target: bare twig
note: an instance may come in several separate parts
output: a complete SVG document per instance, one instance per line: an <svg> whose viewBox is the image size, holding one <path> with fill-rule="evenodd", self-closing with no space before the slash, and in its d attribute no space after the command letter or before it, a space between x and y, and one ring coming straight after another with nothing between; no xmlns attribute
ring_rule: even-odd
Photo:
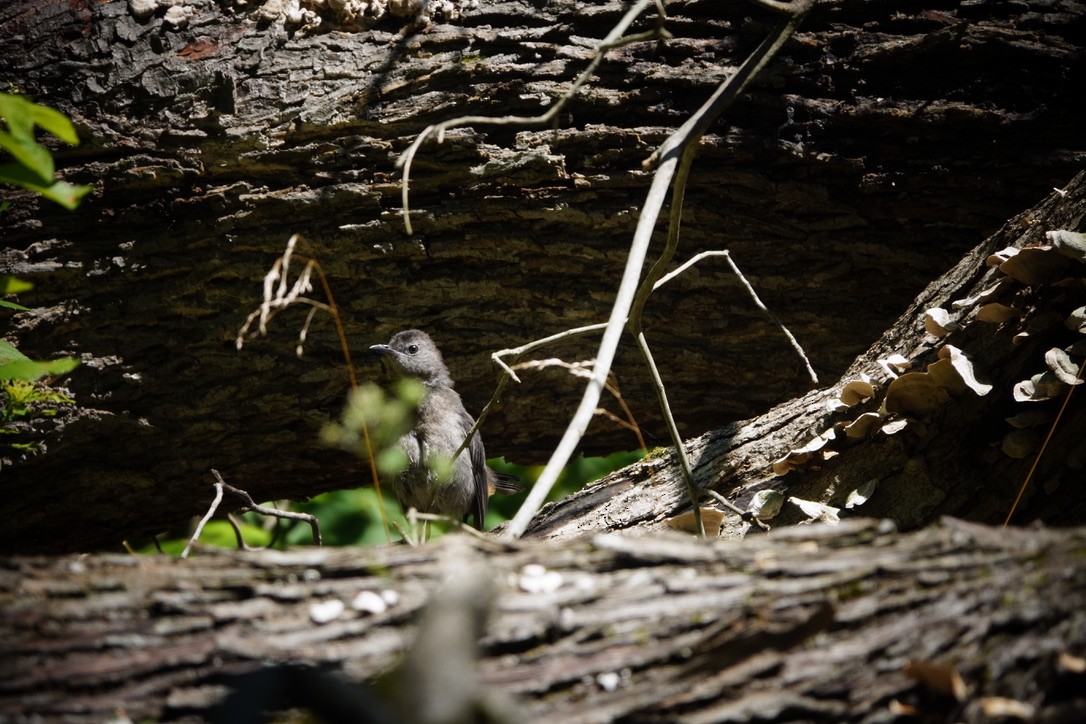
<svg viewBox="0 0 1086 724"><path fill-rule="evenodd" d="M479 530L464 522L448 515L426 513L415 511L414 518L427 523L432 522L438 522L450 524L462 531L480 540L493 543L494 539L483 531Z"/></svg>
<svg viewBox="0 0 1086 724"><path fill-rule="evenodd" d="M233 514L227 513L226 519L234 532L238 549L243 550L250 550L250 548L244 539L239 523Z"/></svg>
<svg viewBox="0 0 1086 724"><path fill-rule="evenodd" d="M241 529L241 525L232 513L227 513L226 519L229 523L235 535L238 549L248 551L264 550L264 547L258 546L251 546L245 540ZM279 520L276 518L269 518L269 520ZM272 541L276 538L273 536Z"/></svg>
<svg viewBox="0 0 1086 724"><path fill-rule="evenodd" d="M672 413L663 382L644 334L639 330L636 335L637 344L649 370L657 395L659 405L680 462L680 466L694 515L695 527L699 537L705 538L705 530L700 509L700 494L694 478L693 471L684 443Z"/></svg>
<svg viewBox="0 0 1086 724"><path fill-rule="evenodd" d="M1052 423L1044 440L1033 461L1029 470L1020 487L1013 503L1002 525L1004 528L1008 526L1043 456L1068 405L1071 396L1078 384L1070 386L1061 405L1060 409ZM1081 380L1086 366L1086 359L1080 364L1075 380Z"/></svg>
<svg viewBox="0 0 1086 724"><path fill-rule="evenodd" d="M678 456L694 518L695 528L699 537L706 537L700 506L700 498L694 478L693 469L686 451L684 443L671 410L664 384L643 331L642 316L644 306L653 290L655 280L661 275L677 249L685 190L693 158L696 152L696 144L690 144L684 150L674 179L667 241L665 248L644 279L636 296L627 323L628 328L634 336L652 379L659 406Z"/></svg>
<svg viewBox="0 0 1086 724"><path fill-rule="evenodd" d="M438 143L443 142L445 132L456 127L483 125L544 125L552 121L568 104L580 89L592 76L608 51L633 43L670 36L661 25L666 16L662 0L639 0L626 13L599 45L591 62L578 76L566 93L561 96L542 114L535 116L464 116L428 126L398 159L397 166L403 168L402 210L406 232L411 235L413 231L410 220L409 197L410 170L412 162L422 143L432 135L436 135ZM628 36L623 35L636 18L650 6L656 6L661 24L653 30Z"/></svg>
<svg viewBox="0 0 1086 724"><path fill-rule="evenodd" d="M205 525L209 521L216 511L223 498L223 485L221 481L214 484L215 492L215 496L207 512L198 524L192 537L180 555L181 560L187 558L191 548L199 538Z"/></svg>
<svg viewBox="0 0 1086 724"><path fill-rule="evenodd" d="M546 498L584 433L596 407L632 305L653 230L681 156L687 146L696 142L715 119L746 87L795 30L814 0L797 0L789 5L790 15L744 62L733 76L724 82L695 114L664 142L648 161L658 166L641 212L614 304L596 356L597 364L579 406L558 445L522 506L506 529L505 535L510 538L520 537Z"/></svg>
<svg viewBox="0 0 1086 724"><path fill-rule="evenodd" d="M224 491L228 491L244 501L245 505L235 511L241 513L252 511L262 515L294 520L301 520L307 522L312 529L314 541L318 545L322 545L322 540L317 519L310 514L285 511L267 507L256 504L247 492L227 484L217 470L213 469L211 471L216 480L213 486L216 492L215 497L208 510L197 526L196 530L180 556L181 560L187 558L191 548L199 538L205 525L215 513L222 500Z"/></svg>
<svg viewBox="0 0 1086 724"><path fill-rule="evenodd" d="M575 337L605 328L607 324L601 323L568 330L528 343L519 347L501 350L491 355L493 361L503 370L503 375L499 380L491 398L483 408L473 425L469 430L464 440L451 458L455 460L468 445L493 407L497 404L506 385L510 379L521 382L514 369L501 358L511 355L513 362L521 355L560 340Z"/></svg>
<svg viewBox="0 0 1086 724"><path fill-rule="evenodd" d="M716 491L706 488L705 493L729 510L735 513L744 519L748 519L765 531L770 530L770 526L759 519L755 516L733 504L733 503Z"/></svg>
<svg viewBox="0 0 1086 724"><path fill-rule="evenodd" d="M639 448L647 454L647 448L639 426L619 390L617 381L612 371L605 383L605 388L617 402L626 416L626 421L604 408L597 408L594 413L607 417L621 426L633 432L637 437ZM550 367L561 367L569 371L571 375L590 379L595 362L590 360L580 362L570 363L558 358L550 358L541 360L532 360L512 366L511 370L532 369L544 369Z"/></svg>
<svg viewBox="0 0 1086 724"><path fill-rule="evenodd" d="M818 377L800 344L784 324L760 299L754 289L733 260L728 250L704 251L696 255L654 283L653 290L658 289L662 286L687 270L704 258L721 256L725 258L734 273L746 289L755 305L779 327L804 363L808 373L814 384L818 384Z"/></svg>
<svg viewBox="0 0 1086 724"><path fill-rule="evenodd" d="M731 77L724 81L700 109L661 145L643 164L646 168L661 162L676 150L700 138L721 113L736 99L796 30L816 0L794 0L786 7L778 6L788 12L788 18L757 47Z"/></svg>

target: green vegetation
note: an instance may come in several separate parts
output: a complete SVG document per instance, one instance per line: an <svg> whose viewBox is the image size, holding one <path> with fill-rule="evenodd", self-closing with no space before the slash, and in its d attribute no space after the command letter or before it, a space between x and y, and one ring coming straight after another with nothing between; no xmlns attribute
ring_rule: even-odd
<svg viewBox="0 0 1086 724"><path fill-rule="evenodd" d="M372 452L378 472L384 479L394 476L407 466L406 456L397 444L398 440L412 428L415 409L424 396L423 384L411 379L401 379L394 384L389 395L376 383L367 383L351 392L340 421L327 424L322 431L322 439L326 444L344 449L368 460Z"/></svg>
<svg viewBox="0 0 1086 724"><path fill-rule="evenodd" d="M57 111L35 104L19 96L0 94L0 120L4 126L0 133L0 148L7 151L14 160L0 165L0 182L19 186L36 192L68 209L74 209L91 186L74 186L54 178L55 169L51 152L35 140L35 128L40 127L65 142L74 145L79 143L71 121ZM38 382L43 377L68 373L79 364L76 359L66 358L49 361L32 361L8 341L0 339L0 433L8 435L16 432L10 425L18 419L55 416L60 406L74 403L71 398ZM0 297L32 290L32 283L9 276L0 277ZM0 299L0 307L20 311L29 311L26 307L5 299ZM37 446L32 442L20 442L7 445L19 450L31 450ZM8 208L5 201L0 210Z"/></svg>
<svg viewBox="0 0 1086 724"><path fill-rule="evenodd" d="M0 183L5 183L31 190L69 209L75 209L82 197L91 190L91 186L73 186L63 181L56 180L53 157L47 148L38 143L35 137L35 128L39 127L66 143L76 146L79 142L74 128L69 119L57 111L31 102L20 96L0 93L0 118L3 122L3 128L0 132L0 147L12 155L13 161L0 165Z"/></svg>
<svg viewBox="0 0 1086 724"><path fill-rule="evenodd" d="M332 491L305 502L291 504L291 510L312 514L319 519L325 545L336 546L362 545L381 545L387 543L379 511L382 504L389 523L405 526L407 522L395 498L384 487L381 505L373 487ZM549 496L549 500L557 500L579 490L588 483L640 459L642 451L616 453L606 457L576 458L565 470ZM266 546L272 543L269 519L248 512L237 518L248 546ZM528 493L512 496L495 495L491 499L486 521L488 529L511 518ZM231 549L238 547L236 537L229 523L222 520L213 520L205 527L200 539L200 544ZM528 488L542 470L542 466L521 466L510 463L501 458L493 458L487 463L498 472L518 476ZM277 548L313 545L308 525L293 523L274 543ZM186 545L189 533L185 531L172 531L168 539L161 542L161 549L168 554L177 556ZM435 522L431 528L431 541L449 528ZM152 544L140 548L141 553L153 553L157 550ZM393 527L392 540L401 539Z"/></svg>
<svg viewBox="0 0 1086 724"><path fill-rule="evenodd" d="M320 520L322 533L326 545L378 545L386 542L378 510L376 490L368 488L336 491L321 495L305 503L293 505L292 509L313 514ZM549 496L549 500L557 500L579 490L588 483L641 458L641 451L617 453L606 457L576 458L565 470ZM526 492L513 496L496 495L491 498L486 524L490 528L511 518L526 496ZM500 457L488 461L489 466L501 473L517 475L528 488L541 471L543 466L521 466L509 463ZM389 521L405 525L406 521L399 505L389 491L383 490L383 505ZM310 545L311 537L307 525L294 525L286 537L287 544ZM434 523L430 539L434 539L448 527ZM232 532L226 545L235 545Z"/></svg>

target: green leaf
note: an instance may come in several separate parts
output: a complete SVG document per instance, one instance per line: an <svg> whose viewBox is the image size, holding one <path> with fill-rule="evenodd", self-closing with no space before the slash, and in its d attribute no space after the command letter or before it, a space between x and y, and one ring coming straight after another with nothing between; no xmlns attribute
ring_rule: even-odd
<svg viewBox="0 0 1086 724"><path fill-rule="evenodd" d="M0 364L0 379L16 379L35 380L43 376L65 374L78 366L79 361L72 358L63 358L45 362L29 360L24 358Z"/></svg>
<svg viewBox="0 0 1086 724"><path fill-rule="evenodd" d="M69 210L75 209L79 204L83 196L90 192L93 187L88 185L74 186L63 181L58 181L48 187L39 191L43 196L59 204Z"/></svg>
<svg viewBox="0 0 1086 724"><path fill-rule="evenodd" d="M47 185L40 183L35 174L18 164L0 164L0 183L7 183L19 186L38 193L70 210L77 207L82 197L92 190L92 186L74 186L63 181L57 181Z"/></svg>
<svg viewBox="0 0 1086 724"><path fill-rule="evenodd" d="M39 126L69 145L79 145L79 139L72 123L65 115L51 108L36 104L30 103L33 123Z"/></svg>
<svg viewBox="0 0 1086 724"><path fill-rule="evenodd" d="M6 149L22 167L34 175L33 181L37 183L48 183L52 181L55 168L52 157L48 150L34 141L33 136L22 137L12 133L7 133L0 131L0 148ZM5 171L10 173L10 169L5 167Z"/></svg>
<svg viewBox="0 0 1086 724"><path fill-rule="evenodd" d="M33 283L9 275L0 276L0 295L5 294L18 294L33 289ZM27 308L18 307L25 310Z"/></svg>
<svg viewBox="0 0 1086 724"><path fill-rule="evenodd" d="M12 184L35 191L69 209L75 208L82 196L89 192L90 186L73 186L65 182L54 180L55 167L52 155L48 149L36 142L34 132L35 126L40 127L67 143L76 145L79 141L73 125L68 118L58 111L33 103L22 97L9 94L0 94L0 117L6 122L6 131L0 130L0 148L7 150L16 162L0 166L0 182Z"/></svg>
<svg viewBox="0 0 1086 724"><path fill-rule="evenodd" d="M29 361L29 358L22 353L13 345L0 337L0 366L13 361Z"/></svg>
<svg viewBox="0 0 1086 724"><path fill-rule="evenodd" d="M31 109L32 103L21 96L0 93L0 116L4 119L11 134L19 138L33 138L33 114Z"/></svg>
<svg viewBox="0 0 1086 724"><path fill-rule="evenodd" d="M45 179L41 178L37 173L23 164L18 162L0 164L0 183L5 183L27 187L35 186L40 187L52 182L52 176Z"/></svg>
<svg viewBox="0 0 1086 724"><path fill-rule="evenodd" d="M33 131L35 126L39 126L66 143L78 146L79 140L73 125L65 115L54 109L34 103L23 96L0 93L0 116L5 119L10 133L17 138L33 140Z"/></svg>
<svg viewBox="0 0 1086 724"><path fill-rule="evenodd" d="M13 309L20 311L29 311L29 308L23 306L16 303L5 300L0 300L0 307Z"/></svg>

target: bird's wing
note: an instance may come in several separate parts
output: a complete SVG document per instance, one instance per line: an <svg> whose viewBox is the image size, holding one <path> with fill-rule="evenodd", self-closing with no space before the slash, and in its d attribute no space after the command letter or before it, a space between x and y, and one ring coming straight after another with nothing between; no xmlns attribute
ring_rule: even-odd
<svg viewBox="0 0 1086 724"><path fill-rule="evenodd" d="M474 484L473 514L476 527L480 530L484 530L484 522L489 498L488 481L488 472L484 447L480 434L477 430L470 443L470 459ZM474 422L473 418L464 410L463 415L465 432L470 429Z"/></svg>

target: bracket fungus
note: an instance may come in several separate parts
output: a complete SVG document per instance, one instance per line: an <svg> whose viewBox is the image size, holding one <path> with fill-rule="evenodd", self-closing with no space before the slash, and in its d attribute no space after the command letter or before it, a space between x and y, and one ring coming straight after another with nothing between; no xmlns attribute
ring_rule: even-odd
<svg viewBox="0 0 1086 724"><path fill-rule="evenodd" d="M1054 282L1066 276L1071 265L1070 258L1061 254L1051 245L1026 246L1000 264L998 269L1007 276L1029 286Z"/></svg>
<svg viewBox="0 0 1086 724"><path fill-rule="evenodd" d="M1022 314L1019 310L1013 307L1008 306L998 302L992 302L981 306L977 311L976 320L988 323L1002 323L1016 319Z"/></svg>
<svg viewBox="0 0 1086 724"><path fill-rule="evenodd" d="M924 326L926 331L936 337L942 337L954 331L960 329L960 325L953 319L948 311L942 308L934 307L925 311L924 316Z"/></svg>
<svg viewBox="0 0 1086 724"><path fill-rule="evenodd" d="M946 345L937 353L940 359L929 365L926 372L909 372L896 379L889 385L884 403L886 411L912 417L926 417L948 402L952 395L961 395L968 389L981 396L988 394L992 387L977 380L973 371L972 364L961 350L951 345Z"/></svg>

